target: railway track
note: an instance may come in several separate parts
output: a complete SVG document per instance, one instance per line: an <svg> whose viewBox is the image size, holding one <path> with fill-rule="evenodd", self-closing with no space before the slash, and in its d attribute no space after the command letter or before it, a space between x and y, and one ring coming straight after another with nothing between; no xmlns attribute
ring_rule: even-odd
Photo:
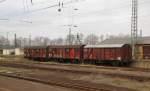
<svg viewBox="0 0 150 91"><path fill-rule="evenodd" d="M125 79L134 80L142 82L146 81L150 81L150 77L148 76L144 76L141 74L142 75L131 74L127 74L123 72L123 73L118 72L118 73L111 72L110 70L109 72L103 71L98 71L100 72L95 71L79 70L75 69L77 70L69 69L58 68L48 67L47 66L45 67L44 65L40 66L42 65L38 66L36 64L36 66L32 64L28 65L30 64L16 63L5 63L1 64L3 63L0 64L1 66L10 67L18 68L31 69L36 69L48 71L54 71L65 72L77 74L89 75L91 74L95 75L93 74L97 75L98 74L110 77L115 77Z"/></svg>
<svg viewBox="0 0 150 91"><path fill-rule="evenodd" d="M16 74L0 73L1 76L4 76L14 78L25 80L36 82L44 84L58 86L68 88L76 89L78 91L137 91L137 90L120 87L117 87L109 85L101 84L91 83L75 80L75 81L73 80L61 79L53 77L49 80L42 80L44 79L30 77L24 76L20 74L18 74L20 75Z"/></svg>
<svg viewBox="0 0 150 91"><path fill-rule="evenodd" d="M89 65L91 66L83 65L78 65L66 64L68 65L62 64L45 64L45 62L44 65L60 65L65 66L69 66L73 67L71 66L76 67L90 68L104 69L113 70L118 70L127 71L131 71L144 72L150 72L150 69L142 68L128 67L129 68L125 67L118 67L104 66L97 66L93 65L95 66L91 65L93 66ZM43 63L37 63L39 64L43 64Z"/></svg>
<svg viewBox="0 0 150 91"><path fill-rule="evenodd" d="M0 61L0 63L21 63L25 64L23 63L36 64L45 65L49 66L50 65L55 66L53 65L58 66L64 66L73 67L88 68L104 69L113 70L129 71L146 72L150 72L150 69L146 68L148 69L144 68L140 68L130 67L117 67L105 66L101 66L89 65L85 65L71 64L58 64L60 63L56 64L58 63L53 63L49 64L48 62L48 64L45 62L36 62L32 61L28 62L30 61L26 62L24 62L20 61L22 62L16 61L12 61L14 62L9 61L11 62L7 61Z"/></svg>

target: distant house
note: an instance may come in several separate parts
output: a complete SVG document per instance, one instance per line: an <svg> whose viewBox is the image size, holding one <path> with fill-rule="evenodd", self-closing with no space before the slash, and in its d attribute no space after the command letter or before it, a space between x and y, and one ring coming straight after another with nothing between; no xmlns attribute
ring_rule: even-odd
<svg viewBox="0 0 150 91"><path fill-rule="evenodd" d="M24 53L22 48L16 48L13 46L0 46L0 55L23 55L23 53Z"/></svg>
<svg viewBox="0 0 150 91"><path fill-rule="evenodd" d="M16 49L12 46L0 46L0 54L3 55L13 55L15 50Z"/></svg>
<svg viewBox="0 0 150 91"><path fill-rule="evenodd" d="M146 36L148 37L144 37L138 38L138 41L136 45L135 46L137 50L136 57L137 55L137 59L141 60L150 59L150 36ZM107 39L101 42L101 44L131 44L131 38L127 37L129 38L115 38Z"/></svg>

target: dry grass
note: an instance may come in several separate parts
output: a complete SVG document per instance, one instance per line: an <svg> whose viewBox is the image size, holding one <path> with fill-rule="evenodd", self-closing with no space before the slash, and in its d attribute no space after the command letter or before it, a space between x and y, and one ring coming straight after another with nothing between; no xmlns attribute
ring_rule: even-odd
<svg viewBox="0 0 150 91"><path fill-rule="evenodd" d="M16 68L8 67L0 67L0 72L5 72L9 73L10 72L11 73L18 72L16 73L21 72L29 72L29 70L23 69L18 68L20 69Z"/></svg>
<svg viewBox="0 0 150 91"><path fill-rule="evenodd" d="M118 78L112 78L99 75L94 75L90 74L92 75L83 76L79 76L75 77L75 76L70 77L70 79L77 80L81 80L88 81L96 83L102 83L111 85L116 86L129 88L136 89L140 91L150 91L150 82L141 82L130 80Z"/></svg>

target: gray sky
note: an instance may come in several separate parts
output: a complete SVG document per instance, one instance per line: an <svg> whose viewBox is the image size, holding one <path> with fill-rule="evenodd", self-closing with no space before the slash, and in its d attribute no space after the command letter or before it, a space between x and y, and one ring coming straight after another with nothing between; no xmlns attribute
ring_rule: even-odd
<svg viewBox="0 0 150 91"><path fill-rule="evenodd" d="M40 11L32 12L32 11L49 6L56 4L60 1L66 2L71 0L33 0L34 5L30 4L30 0L6 0L5 2L1 2L0 5L0 19L10 19L8 20L0 20L0 34L2 35L7 33L5 32L9 32L9 35L12 36L16 32L18 35L27 37L30 33L33 37L38 36L47 36L51 38L65 37L68 33L68 27L63 25L69 24L70 22L70 12L71 8L70 7L74 8L78 8L79 10L73 12L73 24L75 24L79 27L73 29L73 33L81 32L85 35L92 33L99 35L104 34L104 35L109 34L116 35L120 33L126 34L130 34L131 8L131 0L77 0L78 2L71 4L64 5L62 12L58 12L58 7L56 7ZM148 36L150 35L150 11L150 1L148 0L140 0L139 3L139 29L143 29L143 35ZM33 23L27 23L22 21L28 21Z"/></svg>

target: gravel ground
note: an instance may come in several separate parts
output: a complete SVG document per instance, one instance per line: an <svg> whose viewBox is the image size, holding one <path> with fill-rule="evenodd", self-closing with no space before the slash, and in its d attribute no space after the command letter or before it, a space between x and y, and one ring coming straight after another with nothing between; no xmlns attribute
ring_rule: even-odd
<svg viewBox="0 0 150 91"><path fill-rule="evenodd" d="M85 75L81 74L71 73L56 71L57 72L52 71L48 71L34 70L19 69L15 68L5 67L0 67L0 72L13 73L28 75L30 75L32 77L33 75L33 78L35 74L36 75L39 77L43 77L41 78L46 77L44 78L53 77L62 77L73 80L79 80L92 82L97 83L102 83L115 86L130 88L139 90L140 91L150 91L150 82L140 82L131 80L121 79L117 78L105 77L101 75L97 75L93 74Z"/></svg>
<svg viewBox="0 0 150 91"><path fill-rule="evenodd" d="M20 80L12 78L0 76L0 91L76 91L74 90L65 88L53 86L51 86L43 84L31 82L30 81Z"/></svg>
<svg viewBox="0 0 150 91"><path fill-rule="evenodd" d="M140 91L150 91L150 82L142 82L131 80L123 79L115 77L115 78L110 77L101 75L100 74L96 74L96 75L91 73L91 74L88 75L84 74L69 73L65 72L55 71L49 72L51 71L47 72L45 71L44 73L43 71L41 75L43 74L46 76L44 77L56 76L68 78L74 80L80 80L92 82L97 83L101 83L117 86L130 88L139 90ZM142 72L128 71L114 70L102 69L98 69L93 66L92 68L88 68L88 66L84 68L85 67L80 67L81 65L79 67L75 66L71 66L61 65L59 67L59 64L55 65L52 65L50 62L49 65L45 65L45 67L59 68L61 69L78 70L89 71L98 72L109 72L118 73L118 72L122 74L127 73L125 74L138 75L138 76L142 75L150 77L150 71L149 73L147 72ZM27 73L31 75L38 74L40 74L41 73L40 70L34 70L30 71L32 70L19 69L19 70L15 68L4 67L0 67L0 72L7 72L9 73L13 72L22 73L26 74ZM39 64L34 64L35 66ZM27 63L30 63L28 60ZM39 62L34 62L37 63ZM33 63L32 61L31 63ZM46 64L45 62L44 64Z"/></svg>
<svg viewBox="0 0 150 91"><path fill-rule="evenodd" d="M93 74L86 76L81 76L73 77L75 76L70 77L70 79L79 80L88 81L96 83L102 83L111 85L116 86L129 88L136 89L140 91L150 91L150 82L141 82L130 80L123 79L117 78L112 78L106 77L99 75L91 75Z"/></svg>

